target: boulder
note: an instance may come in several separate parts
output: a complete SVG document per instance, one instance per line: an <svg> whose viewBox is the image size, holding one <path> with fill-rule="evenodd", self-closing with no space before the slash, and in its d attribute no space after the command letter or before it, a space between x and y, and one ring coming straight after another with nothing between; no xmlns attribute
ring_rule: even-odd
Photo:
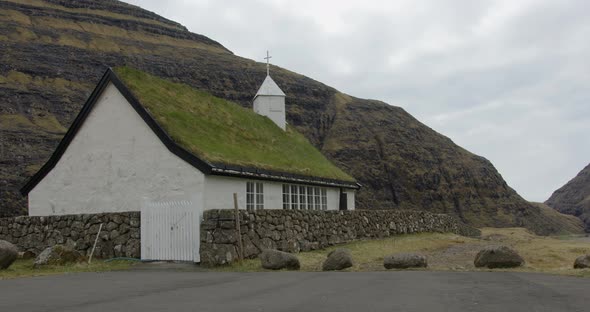
<svg viewBox="0 0 590 312"><path fill-rule="evenodd" d="M325 271L338 270L342 270L353 266L352 255L348 249L336 249L328 254L327 258L322 266L322 270Z"/></svg>
<svg viewBox="0 0 590 312"><path fill-rule="evenodd" d="M34 252L29 250L30 251L19 252L18 257L20 259L32 259L36 258L36 254Z"/></svg>
<svg viewBox="0 0 590 312"><path fill-rule="evenodd" d="M0 240L0 269L6 269L17 259L18 255L18 250L16 246L9 242L8 241Z"/></svg>
<svg viewBox="0 0 590 312"><path fill-rule="evenodd" d="M522 266L525 262L524 260L516 251L509 247L505 246L490 246L481 250L476 256L474 263L475 267L486 267L491 269L496 268L510 268Z"/></svg>
<svg viewBox="0 0 590 312"><path fill-rule="evenodd" d="M300 263L297 257L293 254L276 250L266 249L259 256L263 268L268 269L277 270L281 269L298 270L300 269Z"/></svg>
<svg viewBox="0 0 590 312"><path fill-rule="evenodd" d="M427 267L427 258L423 255L411 253L397 253L399 254L394 254L384 257L384 267L387 269L395 269L418 268L423 268Z"/></svg>
<svg viewBox="0 0 590 312"><path fill-rule="evenodd" d="M79 252L68 247L61 245L55 245L55 246L47 248L40 253L35 260L34 265L35 269L44 265L63 265L67 263L71 263L80 262L84 261L85 259Z"/></svg>
<svg viewBox="0 0 590 312"><path fill-rule="evenodd" d="M577 258L574 263L574 268L577 269L581 269L590 268L590 254L586 254L588 255L584 255Z"/></svg>

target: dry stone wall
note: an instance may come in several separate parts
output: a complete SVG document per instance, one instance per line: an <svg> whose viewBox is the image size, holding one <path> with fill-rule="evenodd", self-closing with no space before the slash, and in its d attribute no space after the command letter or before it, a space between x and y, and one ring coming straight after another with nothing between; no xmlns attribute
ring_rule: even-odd
<svg viewBox="0 0 590 312"><path fill-rule="evenodd" d="M86 255L90 254L93 245L101 223L103 224L94 255L100 258L127 257L140 258L140 212L127 212L121 213L87 214L40 217L31 217L25 216L6 218L0 218L0 239L8 241L16 245L21 252L30 251L37 255L46 248L58 244L67 245Z"/></svg>
<svg viewBox="0 0 590 312"><path fill-rule="evenodd" d="M361 239L382 238L398 234L426 232L448 232L468 236L480 235L479 230L468 226L452 216L419 211L376 210L330 211L265 210L248 211L240 210L239 214L244 254L245 258L254 258L265 249L277 249L289 252L309 251ZM235 223L234 210L205 210L201 227L201 242L200 247L201 263L208 265L217 265L229 263L237 259L238 239Z"/></svg>

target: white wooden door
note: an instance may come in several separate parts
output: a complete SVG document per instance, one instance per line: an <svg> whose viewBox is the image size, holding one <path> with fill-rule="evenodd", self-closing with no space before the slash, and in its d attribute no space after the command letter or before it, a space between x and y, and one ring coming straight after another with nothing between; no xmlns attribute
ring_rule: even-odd
<svg viewBox="0 0 590 312"><path fill-rule="evenodd" d="M156 202L150 201L144 201L141 208L141 258L144 260L167 260L200 262L199 248L200 238L200 228L201 210L202 202L196 198L192 198L188 200L182 199Z"/></svg>

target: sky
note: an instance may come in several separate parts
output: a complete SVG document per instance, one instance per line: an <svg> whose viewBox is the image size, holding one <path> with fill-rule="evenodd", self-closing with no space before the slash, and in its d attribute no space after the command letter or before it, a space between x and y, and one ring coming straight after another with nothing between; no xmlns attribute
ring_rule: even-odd
<svg viewBox="0 0 590 312"><path fill-rule="evenodd" d="M590 8L588 0L433 0L337 1L305 0L126 0L182 24L191 31L216 40L237 55L262 62L270 49L272 63L322 82L350 95L383 101L403 108L422 122L468 150L490 160L511 187L529 201L544 201L557 189L572 178L590 162Z"/></svg>

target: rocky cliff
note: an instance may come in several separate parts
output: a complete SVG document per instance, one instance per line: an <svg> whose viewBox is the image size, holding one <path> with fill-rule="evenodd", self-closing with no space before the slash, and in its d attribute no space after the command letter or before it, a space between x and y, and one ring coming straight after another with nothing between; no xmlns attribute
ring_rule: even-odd
<svg viewBox="0 0 590 312"><path fill-rule="evenodd" d="M107 66L129 65L162 77L180 81L245 106L251 106L251 99L265 75L265 65L235 55L213 40L187 31L183 26L137 7L116 1L66 0L29 0L25 1L0 1L0 119L0 215L23 214L27 203L16 191L48 158ZM508 186L490 162L463 149L418 121L401 108L376 101L354 98L314 80L281 68L272 67L273 77L287 95L288 120L328 157L355 177L364 186L358 195L358 208L416 209L452 214L475 226L526 226L539 233L548 233L558 228L553 217L546 217L538 207L528 203Z"/></svg>
<svg viewBox="0 0 590 312"><path fill-rule="evenodd" d="M585 224L586 231L590 233L590 164L579 172L578 175L553 193L549 199L545 203L545 204L565 214L573 215L579 217Z"/></svg>

